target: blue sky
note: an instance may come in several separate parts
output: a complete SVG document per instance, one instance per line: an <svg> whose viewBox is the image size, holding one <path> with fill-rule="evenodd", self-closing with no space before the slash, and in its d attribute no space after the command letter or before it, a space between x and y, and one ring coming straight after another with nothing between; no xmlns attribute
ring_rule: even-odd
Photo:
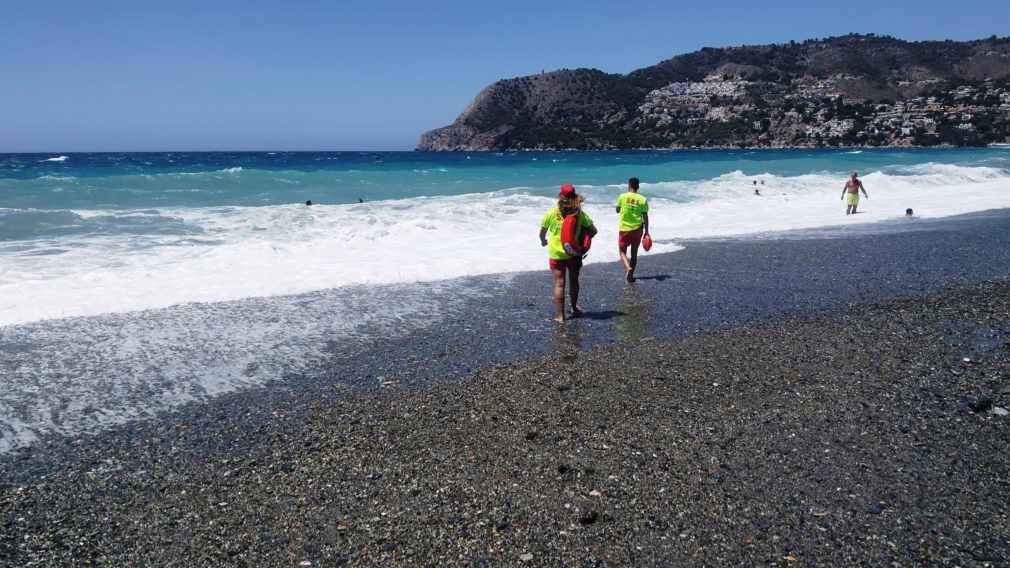
<svg viewBox="0 0 1010 568"><path fill-rule="evenodd" d="M495 80L562 68L593 67L620 74L705 47L788 42L855 32L885 34L905 39L976 39L993 35L1010 36L1010 3L1004 0L944 2L790 2L721 1L682 3L658 0L541 2L411 1L330 2L188 1L159 2L0 0L0 152L195 150L411 150L423 131L450 123L480 89Z"/></svg>

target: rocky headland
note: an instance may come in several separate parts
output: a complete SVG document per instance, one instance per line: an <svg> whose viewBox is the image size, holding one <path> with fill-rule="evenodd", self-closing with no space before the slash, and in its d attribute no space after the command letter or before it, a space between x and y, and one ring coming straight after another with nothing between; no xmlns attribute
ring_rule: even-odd
<svg viewBox="0 0 1010 568"><path fill-rule="evenodd" d="M942 146L979 146L1010 141L1010 38L993 37L982 40L909 42L885 36L852 35L784 44L701 49L621 76L593 69L560 70L498 81L482 90L452 124L423 134L416 149L423 151L592 150L704 147Z"/></svg>

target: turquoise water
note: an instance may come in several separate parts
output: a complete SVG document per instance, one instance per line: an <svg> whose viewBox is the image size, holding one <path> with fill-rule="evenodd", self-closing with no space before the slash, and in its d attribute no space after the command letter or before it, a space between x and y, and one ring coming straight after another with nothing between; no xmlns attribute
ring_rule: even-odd
<svg viewBox="0 0 1010 568"><path fill-rule="evenodd" d="M616 239L617 221L613 205L630 177L639 177L648 200L655 252L677 252L685 239L740 236L856 224L868 225L903 217L907 207L922 217L937 217L1010 206L1010 151L999 149L927 150L803 150L568 153L263 152L247 153L0 154L0 325L165 307L190 302L215 302L293 294L365 284L405 283L542 269L545 255L536 236L543 213L555 203L559 185L572 182L586 198L585 211L597 222L600 243ZM856 217L846 217L838 194L851 169L860 171L868 193ZM596 246L588 262L617 262L616 249Z"/></svg>
<svg viewBox="0 0 1010 568"><path fill-rule="evenodd" d="M903 167L926 163L1008 168L1010 151L999 149L952 149L948 150L804 150L619 152L468 153L365 152L177 153L0 154L0 209L119 209L165 207L261 206L311 201L323 204L349 204L361 199L380 200L479 193L520 188L548 195L563 182L592 187L620 183L633 175L650 182L710 180L737 171L748 177L766 174L789 177L813 173L844 174L853 168L865 171L899 172Z"/></svg>

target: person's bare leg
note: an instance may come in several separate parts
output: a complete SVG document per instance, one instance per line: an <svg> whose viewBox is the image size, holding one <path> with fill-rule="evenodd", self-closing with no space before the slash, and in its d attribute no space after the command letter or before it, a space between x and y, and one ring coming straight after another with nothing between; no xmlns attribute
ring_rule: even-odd
<svg viewBox="0 0 1010 568"><path fill-rule="evenodd" d="M626 281L631 283L633 276L633 269L631 261L627 254L627 247L620 247L619 250L620 259L626 270Z"/></svg>
<svg viewBox="0 0 1010 568"><path fill-rule="evenodd" d="M582 311L581 307L578 303L578 299L580 290L579 274L581 268L573 268L569 270L570 279L569 288L569 297L571 305L571 314L573 318L578 317L582 315Z"/></svg>
<svg viewBox="0 0 1010 568"><path fill-rule="evenodd" d="M565 273L565 269L552 269L553 289L553 297L557 315L553 320L560 323L565 321L564 312Z"/></svg>
<svg viewBox="0 0 1010 568"><path fill-rule="evenodd" d="M630 260L627 253L629 249L626 247L619 247L619 255L620 259L626 270L631 268Z"/></svg>
<svg viewBox="0 0 1010 568"><path fill-rule="evenodd" d="M847 204L846 215L850 215L852 213L853 207L854 206L848 205Z"/></svg>
<svg viewBox="0 0 1010 568"><path fill-rule="evenodd" d="M633 244L631 247L630 266L630 270L628 274L628 282L634 282L635 280L634 274L637 266L637 256L639 245Z"/></svg>

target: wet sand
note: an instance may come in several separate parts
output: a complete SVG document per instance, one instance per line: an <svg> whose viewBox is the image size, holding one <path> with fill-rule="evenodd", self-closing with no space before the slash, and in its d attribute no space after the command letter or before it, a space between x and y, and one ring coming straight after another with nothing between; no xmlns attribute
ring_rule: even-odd
<svg viewBox="0 0 1010 568"><path fill-rule="evenodd" d="M546 275L519 275L498 300L461 311L459 324L396 346L380 344L325 379L294 379L271 388L235 394L94 436L51 440L0 459L0 562L12 565L324 565L354 564L488 565L851 564L920 563L1001 564L1010 560L1010 467L1010 418L992 412L1010 405L1010 274L1007 257L1010 216L1002 212L931 225L910 233L822 235L815 239L689 243L684 252L643 258L640 283L626 289L615 266L588 266L585 276L587 318L560 326L551 324Z"/></svg>

